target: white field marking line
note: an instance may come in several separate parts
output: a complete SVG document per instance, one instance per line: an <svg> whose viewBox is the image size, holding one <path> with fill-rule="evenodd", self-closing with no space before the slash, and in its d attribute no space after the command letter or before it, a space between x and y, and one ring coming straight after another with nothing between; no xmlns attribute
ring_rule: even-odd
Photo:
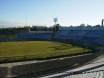
<svg viewBox="0 0 104 78"><path fill-rule="evenodd" d="M9 54L10 56L10 46L8 41L8 45L7 43L8 47Z"/></svg>

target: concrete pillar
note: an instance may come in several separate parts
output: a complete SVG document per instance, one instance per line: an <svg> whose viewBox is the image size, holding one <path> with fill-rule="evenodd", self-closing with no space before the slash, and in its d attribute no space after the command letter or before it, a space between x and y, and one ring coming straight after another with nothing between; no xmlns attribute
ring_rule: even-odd
<svg viewBox="0 0 104 78"><path fill-rule="evenodd" d="M8 73L7 78L17 77L16 76L16 75L12 73L12 66L9 66L8 69Z"/></svg>

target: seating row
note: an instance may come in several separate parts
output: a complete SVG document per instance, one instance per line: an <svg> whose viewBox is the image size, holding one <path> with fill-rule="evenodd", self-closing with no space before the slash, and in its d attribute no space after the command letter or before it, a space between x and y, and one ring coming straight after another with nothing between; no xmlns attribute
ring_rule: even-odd
<svg viewBox="0 0 104 78"><path fill-rule="evenodd" d="M53 72L65 69L70 68L75 66L80 65L87 61L91 60L91 59L96 57L99 55L95 54L90 54L88 55L82 56L70 58L60 59L54 60L50 60L48 61L35 63L23 65L13 66L12 69L12 73L18 76L19 77L23 77L30 76L28 77L33 76L34 76L46 73Z"/></svg>

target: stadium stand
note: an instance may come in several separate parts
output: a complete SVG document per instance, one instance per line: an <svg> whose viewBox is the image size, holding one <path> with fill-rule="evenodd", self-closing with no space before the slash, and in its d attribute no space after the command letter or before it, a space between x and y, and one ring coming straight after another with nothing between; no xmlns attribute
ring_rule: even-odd
<svg viewBox="0 0 104 78"><path fill-rule="evenodd" d="M43 59L43 61L39 61L35 63L31 63L33 62L26 64L21 64L21 62L19 66L17 62L17 65L16 62L13 66L13 64L9 65L13 67L11 67L11 73L14 74L12 75L20 78L23 77L21 78L28 77L37 76L43 74L55 72L64 70L65 69L71 68L75 66L79 66L79 65L83 64L88 61L91 60L91 59L96 57L100 55L97 53L91 53L89 54L76 56L70 57L60 58L49 60L44 61Z"/></svg>
<svg viewBox="0 0 104 78"><path fill-rule="evenodd" d="M63 71L62 71L59 73L48 74L44 76L41 76L41 78L104 78L104 57L102 56L101 58L96 60L96 61L90 63L77 68L67 70Z"/></svg>
<svg viewBox="0 0 104 78"><path fill-rule="evenodd" d="M69 32L70 32L68 27L63 27L59 29L59 32L58 30L54 37L56 39L65 39L67 36Z"/></svg>
<svg viewBox="0 0 104 78"><path fill-rule="evenodd" d="M27 33L17 33L15 36L15 38L28 39L47 39L45 40L49 39L47 40L51 39L53 32L51 31L39 31L41 32L37 31L32 32L34 31Z"/></svg>
<svg viewBox="0 0 104 78"><path fill-rule="evenodd" d="M59 28L59 29L55 35L53 39L55 40L59 40L60 39L66 41L71 40L75 40L84 41L91 42L99 44L104 45L103 41L104 31L104 27L63 27ZM65 28L67 28L67 32L68 32L65 36L60 34L63 33L65 34L66 33Z"/></svg>
<svg viewBox="0 0 104 78"><path fill-rule="evenodd" d="M0 67L0 78L3 78L7 76L8 72L8 67Z"/></svg>
<svg viewBox="0 0 104 78"><path fill-rule="evenodd" d="M103 45L104 45L104 38L102 37L101 37L96 40L92 42L97 43Z"/></svg>
<svg viewBox="0 0 104 78"><path fill-rule="evenodd" d="M43 38L46 39L51 39L52 35L53 34L48 33L50 34L45 34Z"/></svg>

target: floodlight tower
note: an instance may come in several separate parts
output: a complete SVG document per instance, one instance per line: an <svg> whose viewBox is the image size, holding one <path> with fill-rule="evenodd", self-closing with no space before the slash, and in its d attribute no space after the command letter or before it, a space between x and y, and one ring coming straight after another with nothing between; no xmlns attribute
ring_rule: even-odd
<svg viewBox="0 0 104 78"><path fill-rule="evenodd" d="M56 32L56 26L57 18L54 18L55 26L55 34Z"/></svg>

